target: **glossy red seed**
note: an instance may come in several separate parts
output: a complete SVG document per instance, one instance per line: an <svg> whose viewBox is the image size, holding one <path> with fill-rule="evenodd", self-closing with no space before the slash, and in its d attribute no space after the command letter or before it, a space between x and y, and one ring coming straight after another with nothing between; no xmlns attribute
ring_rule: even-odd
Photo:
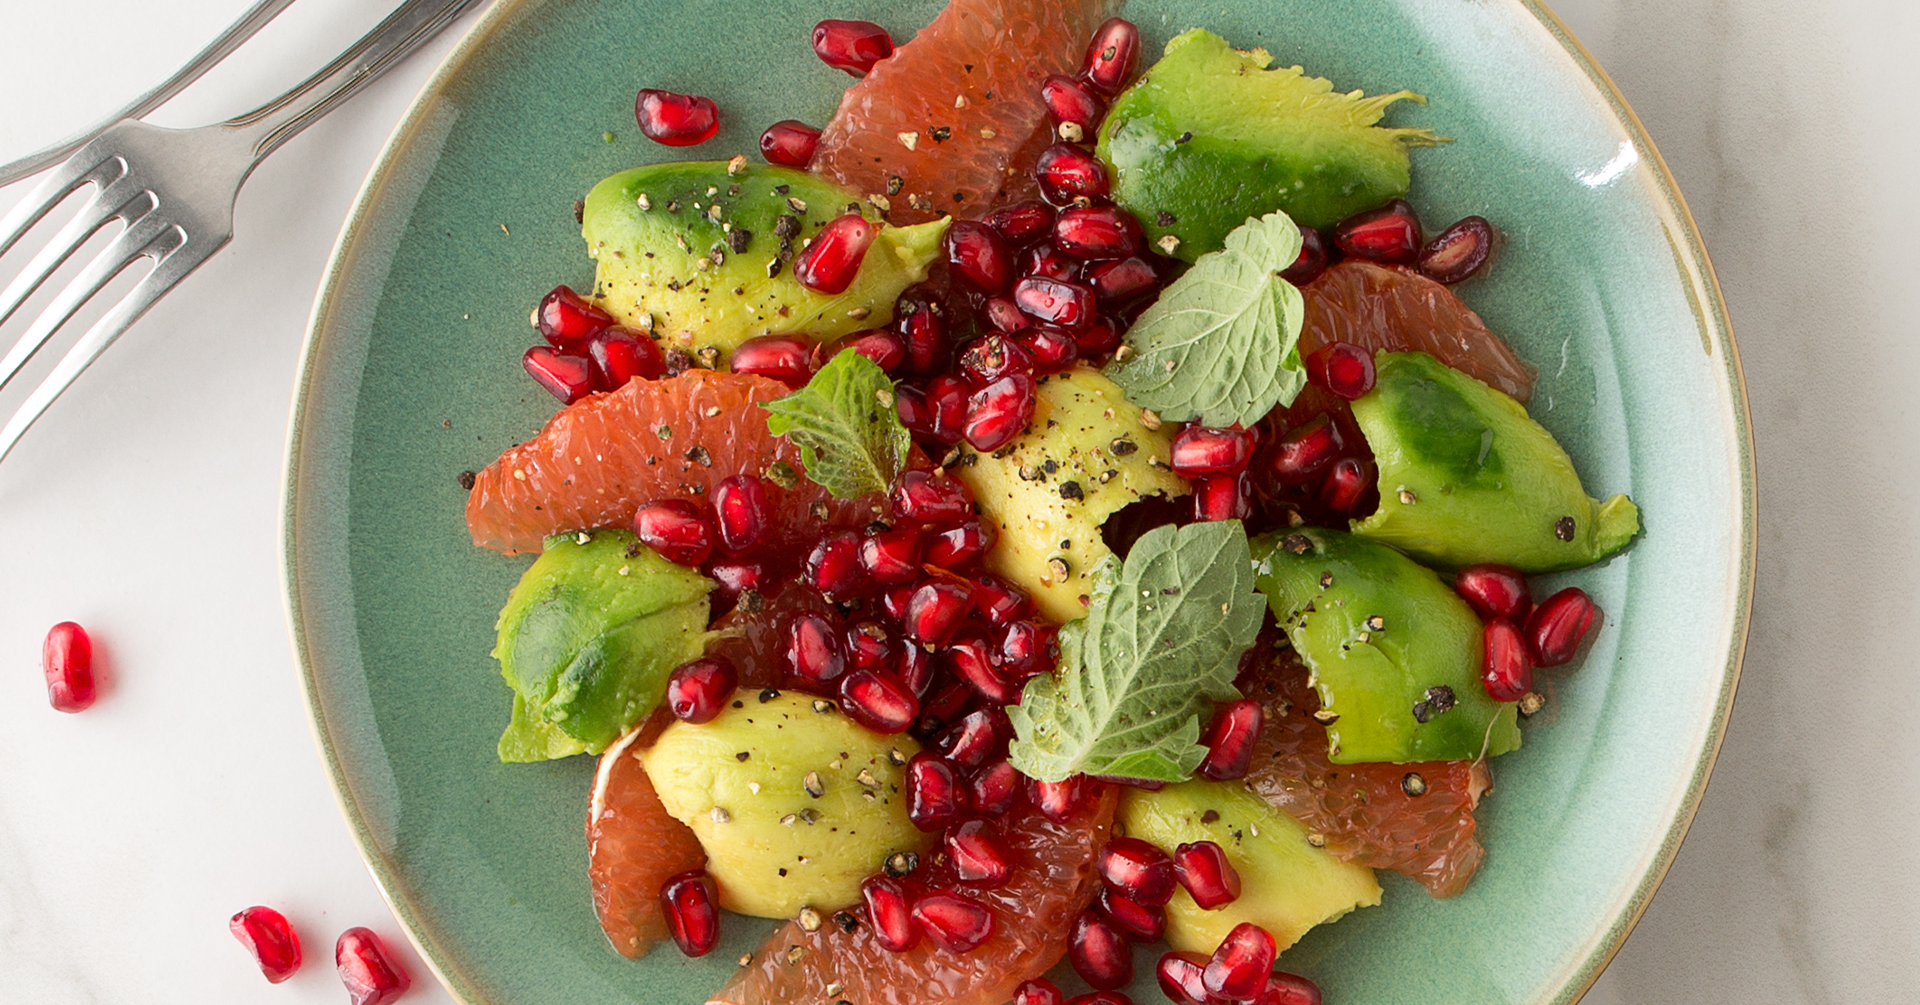
<svg viewBox="0 0 1920 1005"><path fill-rule="evenodd" d="M769 581L766 567L759 563L723 561L710 563L706 571L707 575L717 583L715 611L723 611L734 603L747 590L764 591Z"/></svg>
<svg viewBox="0 0 1920 1005"><path fill-rule="evenodd" d="M896 662L896 674L912 693L920 697L925 697L934 678L937 666L930 653L920 646L900 646L900 654ZM926 713L923 706L922 717Z"/></svg>
<svg viewBox="0 0 1920 1005"><path fill-rule="evenodd" d="M923 559L927 565L951 571L961 570L978 561L995 543L996 537L989 524L976 520L970 520L938 532L929 539Z"/></svg>
<svg viewBox="0 0 1920 1005"><path fill-rule="evenodd" d="M1040 95L1061 138L1073 142L1091 142L1104 112L1104 101L1080 80L1061 74L1050 74L1041 82ZM1057 127L1068 124L1077 127L1078 136L1072 135L1076 129L1061 130Z"/></svg>
<svg viewBox="0 0 1920 1005"><path fill-rule="evenodd" d="M376 934L363 926L346 929L338 938L335 949L336 970L349 994L352 1005L389 1005L400 998L410 986L410 978L398 962L389 957L382 942Z"/></svg>
<svg viewBox="0 0 1920 1005"><path fill-rule="evenodd" d="M1219 1005L1204 987L1203 975L1207 960L1205 956L1190 952L1168 952L1161 956L1156 966L1156 978L1163 993L1177 1005Z"/></svg>
<svg viewBox="0 0 1920 1005"><path fill-rule="evenodd" d="M1252 1005L1322 1005L1322 995L1318 985L1303 976L1282 972L1275 972L1269 976L1266 985L1254 999Z"/></svg>
<svg viewBox="0 0 1920 1005"><path fill-rule="evenodd" d="M1203 985L1210 994L1233 1000L1249 1000L1263 988L1277 955L1275 942L1270 933L1252 923L1241 923L1229 932L1209 960L1203 974Z"/></svg>
<svg viewBox="0 0 1920 1005"><path fill-rule="evenodd" d="M1158 277L1151 263L1140 257L1130 257L1119 260L1096 262L1087 267L1084 278L1094 289L1101 302L1107 304L1117 303L1151 290L1158 281Z"/></svg>
<svg viewBox="0 0 1920 1005"><path fill-rule="evenodd" d="M1024 430L1034 411L1036 387L1033 376L1025 373L1011 373L981 388L969 397L963 431L965 440L979 452L990 453L1012 441Z"/></svg>
<svg viewBox="0 0 1920 1005"><path fill-rule="evenodd" d="M1095 309L1095 297L1091 288L1080 284L1041 277L1028 277L1020 280L1014 287L1014 301L1022 313L1037 320L1067 328L1074 328L1092 321Z"/></svg>
<svg viewBox="0 0 1920 1005"><path fill-rule="evenodd" d="M812 376L813 345L806 339L794 336L762 336L745 340L729 355L729 367L733 372L752 374L772 378L795 388L804 386Z"/></svg>
<svg viewBox="0 0 1920 1005"><path fill-rule="evenodd" d="M1336 225L1333 232L1334 243L1344 253L1350 256L1388 264L1410 264L1418 257L1422 244L1420 226L1412 208L1404 200L1396 199L1384 206L1354 215Z"/></svg>
<svg viewBox="0 0 1920 1005"><path fill-rule="evenodd" d="M1018 693L1014 684L994 662L995 647L985 635L974 629L968 628L955 635L941 654L943 664L950 673L987 701L1001 705L1012 702Z"/></svg>
<svg viewBox="0 0 1920 1005"><path fill-rule="evenodd" d="M1204 910L1213 910L1232 902L1239 897L1242 888L1240 876L1219 845L1210 840L1178 845L1173 856L1176 879L1190 894L1198 906Z"/></svg>
<svg viewBox="0 0 1920 1005"><path fill-rule="evenodd" d="M665 362L663 353L652 339L616 326L595 334L586 343L595 389L606 391L617 390L633 379L658 379L664 372Z"/></svg>
<svg viewBox="0 0 1920 1005"><path fill-rule="evenodd" d="M1117 990L1099 990L1069 998L1065 1005L1134 1005L1133 1000L1124 992Z"/></svg>
<svg viewBox="0 0 1920 1005"><path fill-rule="evenodd" d="M1476 564L1460 569L1454 583L1456 591L1484 621L1503 617L1517 625L1525 623L1532 607L1528 584L1523 574L1508 566L1493 564Z"/></svg>
<svg viewBox="0 0 1920 1005"><path fill-rule="evenodd" d="M1096 903L1102 916L1132 942L1147 943L1158 941L1164 934L1166 917L1163 909L1144 905L1107 887L1102 887Z"/></svg>
<svg viewBox="0 0 1920 1005"><path fill-rule="evenodd" d="M1125 210L1112 206L1065 209L1059 216L1053 229L1052 242L1063 253L1083 260L1102 259L1123 259L1140 254L1144 246L1143 233L1137 220Z"/></svg>
<svg viewBox="0 0 1920 1005"><path fill-rule="evenodd" d="M891 510L895 518L936 525L954 524L972 517L974 511L973 498L966 484L941 472L916 469L906 471L897 476L890 487Z"/></svg>
<svg viewBox="0 0 1920 1005"><path fill-rule="evenodd" d="M1012 373L1030 373L1034 367L1031 355L1009 334L994 332L972 340L962 347L957 360L958 371L974 388L982 387Z"/></svg>
<svg viewBox="0 0 1920 1005"><path fill-rule="evenodd" d="M793 274L800 283L811 291L827 295L837 295L845 291L852 283L870 246L878 233L878 228L858 213L847 213L830 220L812 239L793 262Z"/></svg>
<svg viewBox="0 0 1920 1005"><path fill-rule="evenodd" d="M1598 609L1584 591L1576 587L1568 587L1540 602L1527 620L1525 633L1536 667L1551 667L1563 665L1574 657L1591 629Z"/></svg>
<svg viewBox="0 0 1920 1005"><path fill-rule="evenodd" d="M978 312L979 323L988 331L1011 332L1027 325L1028 320L1010 296L995 296L987 299Z"/></svg>
<svg viewBox="0 0 1920 1005"><path fill-rule="evenodd" d="M662 886L660 897L670 934L675 943L687 957L703 956L714 948L720 936L720 917L717 893L713 881L704 870L693 870L670 878Z"/></svg>
<svg viewBox="0 0 1920 1005"><path fill-rule="evenodd" d="M1264 714L1260 702L1252 699L1241 699L1219 705L1202 736L1202 742L1209 750L1196 772L1202 776L1219 782L1244 777L1251 763L1254 744L1264 723Z"/></svg>
<svg viewBox="0 0 1920 1005"><path fill-rule="evenodd" d="M1324 272L1328 264L1328 255L1325 240L1318 230L1300 224L1302 247L1293 264L1281 272L1281 277L1292 285L1303 286L1315 279Z"/></svg>
<svg viewBox="0 0 1920 1005"><path fill-rule="evenodd" d="M1172 896L1176 883L1171 859L1160 849L1143 840L1127 837L1114 837L1103 846L1097 857L1096 867L1104 883L1144 904L1157 907L1164 906Z"/></svg>
<svg viewBox="0 0 1920 1005"><path fill-rule="evenodd" d="M1429 278L1444 284L1458 283L1470 277L1485 265L1494 249L1496 234L1490 223L1480 216L1469 216L1453 224L1426 244L1418 254L1417 268Z"/></svg>
<svg viewBox="0 0 1920 1005"><path fill-rule="evenodd" d="M843 70L856 77L864 77L878 62L891 56L894 51L894 43L885 29L875 23L866 21L827 19L817 23L812 34L812 45L819 58L829 66Z"/></svg>
<svg viewBox="0 0 1920 1005"><path fill-rule="evenodd" d="M960 814L962 794L958 773L949 761L923 751L912 756L906 767L906 797L908 817L920 831L937 831L952 823Z"/></svg>
<svg viewBox="0 0 1920 1005"><path fill-rule="evenodd" d="M711 492L714 507L720 547L729 554L738 555L753 551L764 539L771 522L771 506L762 480L752 475L735 475L721 481Z"/></svg>
<svg viewBox="0 0 1920 1005"><path fill-rule="evenodd" d="M1348 401L1356 400L1372 390L1376 377L1375 363L1372 352L1350 343L1331 342L1311 353L1304 362L1309 381Z"/></svg>
<svg viewBox="0 0 1920 1005"><path fill-rule="evenodd" d="M949 428L942 428L942 420L948 418L936 411L935 402L929 398L928 388L904 382L895 387L896 412L902 423L915 438L940 444L957 441L959 434L959 424L964 422L965 402L971 390L962 383L951 397L959 403L955 414L951 417Z"/></svg>
<svg viewBox="0 0 1920 1005"><path fill-rule="evenodd" d="M43 673L51 706L57 711L75 713L85 710L95 702L96 694L91 640L86 631L75 622L61 622L52 627L43 643Z"/></svg>
<svg viewBox="0 0 1920 1005"><path fill-rule="evenodd" d="M911 640L936 646L945 644L964 620L971 607L972 593L970 585L960 580L942 578L923 582L908 597L901 621L904 634Z"/></svg>
<svg viewBox="0 0 1920 1005"><path fill-rule="evenodd" d="M999 235L985 222L957 219L951 223L943 239L943 246L950 269L980 291L991 293L1002 291L1013 277L1013 252Z"/></svg>
<svg viewBox="0 0 1920 1005"><path fill-rule="evenodd" d="M1015 620L1025 617L1032 610L1030 598L1022 591L991 575L984 575L974 579L973 608L993 627L1002 627Z"/></svg>
<svg viewBox="0 0 1920 1005"><path fill-rule="evenodd" d="M1058 986L1048 979L1042 977L1028 980L1019 985L1015 990L1010 1005L1064 1005L1064 996Z"/></svg>
<svg viewBox="0 0 1920 1005"><path fill-rule="evenodd" d="M914 947L921 939L920 930L912 921L912 895L908 887L900 880L884 876L873 876L863 881L861 891L875 939L884 948L893 952L904 952Z"/></svg>
<svg viewBox="0 0 1920 1005"><path fill-rule="evenodd" d="M932 374L946 369L951 357L951 348L945 321L932 305L918 304L900 314L896 323L896 330L900 335L906 352L905 371L916 374Z"/></svg>
<svg viewBox="0 0 1920 1005"><path fill-rule="evenodd" d="M717 535L707 516L687 500L669 499L646 504L638 509L633 519L633 528L641 542L672 562L686 566L699 566L712 553Z"/></svg>
<svg viewBox="0 0 1920 1005"><path fill-rule="evenodd" d="M833 682L846 672L846 657L842 641L835 627L822 614L802 613L793 617L787 625L785 655L786 665L793 674L811 683L820 684Z"/></svg>
<svg viewBox="0 0 1920 1005"><path fill-rule="evenodd" d="M892 673L859 667L846 674L841 680L839 692L845 713L857 723L876 733L895 734L907 731L919 714L919 702L909 686Z"/></svg>
<svg viewBox="0 0 1920 1005"><path fill-rule="evenodd" d="M915 902L912 913L913 919L930 940L949 952L963 954L976 948L992 935L995 919L988 909L976 902L953 893L938 892L923 896Z"/></svg>
<svg viewBox="0 0 1920 1005"><path fill-rule="evenodd" d="M638 91L635 103L635 116L642 133L653 140L664 145L679 147L696 145L713 137L719 129L719 109L710 98L649 88Z"/></svg>
<svg viewBox="0 0 1920 1005"><path fill-rule="evenodd" d="M876 582L894 584L910 582L921 575L920 559L923 548L923 536L918 527L907 526L868 535L862 540L860 551L861 565L868 578Z"/></svg>
<svg viewBox="0 0 1920 1005"><path fill-rule="evenodd" d="M1057 629L1033 621L1019 620L1007 624L999 637L997 658L1000 666L1013 680L1016 685L1022 684L1029 677L1052 670L1055 662L1054 648Z"/></svg>
<svg viewBox="0 0 1920 1005"><path fill-rule="evenodd" d="M1060 372L1070 367L1079 357L1078 343L1071 334L1049 327L1029 327L1015 332L1012 336L1013 341L1027 352L1033 361L1033 372L1037 375L1047 375Z"/></svg>
<svg viewBox="0 0 1920 1005"><path fill-rule="evenodd" d="M1099 314L1085 327L1073 331L1082 358L1102 357L1116 350L1122 342L1124 333L1122 326L1111 317Z"/></svg>
<svg viewBox="0 0 1920 1005"><path fill-rule="evenodd" d="M534 323L544 339L555 348L576 353L585 351L589 338L615 324L610 314L589 302L566 285L556 287L543 297L534 315Z"/></svg>
<svg viewBox="0 0 1920 1005"><path fill-rule="evenodd" d="M290 978L301 966L302 956L298 936L286 918L279 912L266 906L253 906L233 915L229 925L231 933L251 953L266 979L273 984L281 983Z"/></svg>
<svg viewBox="0 0 1920 1005"><path fill-rule="evenodd" d="M1252 512L1252 493L1251 480L1246 474L1207 476L1195 482L1193 496L1193 517L1196 522L1206 522L1246 519Z"/></svg>
<svg viewBox="0 0 1920 1005"><path fill-rule="evenodd" d="M1333 424L1327 414L1323 413L1305 423L1290 430L1276 442L1265 467L1265 473L1282 485L1302 484L1337 458L1344 444L1337 426Z"/></svg>
<svg viewBox="0 0 1920 1005"><path fill-rule="evenodd" d="M558 351L546 345L538 345L528 348L523 355L523 367L539 384L564 403L570 404L592 393L595 387L591 361L584 355Z"/></svg>
<svg viewBox="0 0 1920 1005"><path fill-rule="evenodd" d="M895 660L895 646L887 628L878 622L869 620L851 626L847 633L846 648L853 667L872 669L891 668Z"/></svg>
<svg viewBox="0 0 1920 1005"><path fill-rule="evenodd" d="M913 728L915 735L923 739L931 738L967 713L976 699L972 689L957 681L949 681L922 702L922 711ZM926 662L929 667L935 666L936 662L930 655ZM909 647L908 653L923 651L916 647Z"/></svg>
<svg viewBox="0 0 1920 1005"><path fill-rule="evenodd" d="M983 817L996 818L1010 812L1018 803L1024 788L1024 776L1008 762L1003 760L995 762L976 771L968 781L968 806L972 812Z"/></svg>
<svg viewBox="0 0 1920 1005"><path fill-rule="evenodd" d="M813 157L822 131L796 120L789 119L776 122L762 133L758 144L764 159L771 164L801 168L807 167Z"/></svg>
<svg viewBox="0 0 1920 1005"><path fill-rule="evenodd" d="M1081 75L1094 89L1108 96L1117 95L1132 78L1139 57L1140 37L1138 29L1131 22L1115 17L1107 20L1095 32L1084 57Z"/></svg>
<svg viewBox="0 0 1920 1005"><path fill-rule="evenodd" d="M1094 911L1087 910L1076 917L1069 935L1068 958L1073 968L1089 985L1102 990L1118 989L1131 982L1133 972L1131 943L1118 928Z"/></svg>
<svg viewBox="0 0 1920 1005"><path fill-rule="evenodd" d="M893 332L876 330L853 333L816 348L814 358L820 366L843 351L852 351L866 357L890 375L904 366L907 359L907 352L903 337Z"/></svg>
<svg viewBox="0 0 1920 1005"><path fill-rule="evenodd" d="M1027 201L998 209L989 214L984 220L1011 246L1017 248L1026 246L1050 232L1055 216L1054 210L1044 203L1037 201Z"/></svg>
<svg viewBox="0 0 1920 1005"><path fill-rule="evenodd" d="M1004 756L1013 731L1006 713L998 708L981 708L970 713L935 738L935 747L944 756L958 766L973 769Z"/></svg>
<svg viewBox="0 0 1920 1005"><path fill-rule="evenodd" d="M1110 185L1106 169L1097 158L1082 148L1069 144L1059 143L1048 147L1037 160L1034 172L1043 196L1055 206L1069 206L1078 198L1096 199L1109 195Z"/></svg>
<svg viewBox="0 0 1920 1005"><path fill-rule="evenodd" d="M1532 666L1527 644L1518 628L1511 621L1496 619L1486 623L1483 630L1482 646L1481 679L1489 697L1498 702L1515 702L1532 690Z"/></svg>
<svg viewBox="0 0 1920 1005"><path fill-rule="evenodd" d="M704 657L683 664L673 670L667 682L665 700L671 713L682 721L698 725L710 721L720 713L737 686L738 674L731 661L718 657Z"/></svg>
<svg viewBox="0 0 1920 1005"><path fill-rule="evenodd" d="M1082 266L1080 261L1063 253L1049 241L1033 245L1021 254L1018 269L1022 277L1034 276L1069 281L1077 279Z"/></svg>
<svg viewBox="0 0 1920 1005"><path fill-rule="evenodd" d="M1004 885L1011 875L1011 864L997 828L988 821L975 819L958 823L948 828L943 836L943 848L954 875L960 882L974 886L990 888Z"/></svg>
<svg viewBox="0 0 1920 1005"><path fill-rule="evenodd" d="M1058 823L1067 821L1081 806L1087 794L1088 784L1083 775L1073 775L1064 780L1055 782L1031 780L1028 787L1028 798L1048 819Z"/></svg>
<svg viewBox="0 0 1920 1005"><path fill-rule="evenodd" d="M1190 478L1222 474L1236 474L1246 469L1255 445L1255 435L1252 431L1238 428L1218 428L1187 424L1176 434L1170 447L1169 462L1175 473Z"/></svg>
<svg viewBox="0 0 1920 1005"><path fill-rule="evenodd" d="M865 583L864 571L860 561L860 542L858 536L848 530L829 531L811 551L804 565L803 576L806 582L831 600L840 601L851 599Z"/></svg>

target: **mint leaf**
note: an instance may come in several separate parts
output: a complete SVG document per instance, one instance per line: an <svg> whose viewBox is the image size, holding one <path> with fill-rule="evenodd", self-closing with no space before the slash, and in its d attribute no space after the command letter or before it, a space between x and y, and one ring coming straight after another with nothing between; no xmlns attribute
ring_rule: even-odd
<svg viewBox="0 0 1920 1005"><path fill-rule="evenodd" d="M1188 778L1207 753L1199 743L1201 720L1213 702L1240 697L1233 685L1239 656L1254 643L1266 604L1256 589L1248 539L1238 520L1158 527L1137 540L1123 565L1109 555L1095 571L1087 616L1061 628L1061 653L1057 673L1029 680L1020 704L1007 708L1016 732L1009 759L1020 772L1046 782L1084 773L1174 782Z"/></svg>
<svg viewBox="0 0 1920 1005"><path fill-rule="evenodd" d="M1302 245L1298 228L1286 214L1277 211L1246 222L1226 235L1224 249L1203 256L1143 313L1125 335L1130 357L1106 368L1106 374L1124 389L1129 400L1174 421L1198 421L1207 426L1252 425L1278 404L1290 404L1305 384L1304 368L1297 351L1297 339L1304 320L1304 303L1300 292L1278 274L1295 262Z"/></svg>
<svg viewBox="0 0 1920 1005"><path fill-rule="evenodd" d="M820 369L803 389L762 405L770 413L767 426L773 434L785 436L800 447L806 475L838 498L850 498L886 490L903 466L912 442L895 409L893 383L879 366L858 352L842 351Z"/></svg>

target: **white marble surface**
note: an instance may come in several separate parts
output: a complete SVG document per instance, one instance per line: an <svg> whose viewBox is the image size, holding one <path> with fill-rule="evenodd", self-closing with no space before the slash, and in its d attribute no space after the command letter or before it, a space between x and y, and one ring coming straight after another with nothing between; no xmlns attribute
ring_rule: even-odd
<svg viewBox="0 0 1920 1005"><path fill-rule="evenodd" d="M110 352L0 470L0 1002L37 1004L340 1001L328 957L334 933L364 923L405 944L353 850L314 753L285 636L279 593L276 520L285 416L303 324L328 250L367 166L449 37L294 142L257 173L238 204L238 239ZM1558 10L1612 73L1664 151L1702 226L1730 302L1749 383L1761 471L1761 572L1746 672L1719 767L1679 860L1636 932L1586 1000L1590 1003L1904 1003L1920 985L1920 749L1905 632L1915 626L1920 564L1906 509L1919 492L1912 388L1920 378L1920 341L1914 329L1920 201L1909 175L1919 156L1919 6L1900 0L1561 0ZM62 135L162 76L246 5L244 0L0 0L0 160ZM183 126L230 113L305 72L379 17L389 0L303 0L248 49L156 118ZM86 716L48 712L36 663L46 626L67 618L88 624L103 648L109 684ZM227 915L251 902L281 906L307 934L310 964L289 984L268 990L224 929ZM448 1000L411 956L418 1005Z"/></svg>

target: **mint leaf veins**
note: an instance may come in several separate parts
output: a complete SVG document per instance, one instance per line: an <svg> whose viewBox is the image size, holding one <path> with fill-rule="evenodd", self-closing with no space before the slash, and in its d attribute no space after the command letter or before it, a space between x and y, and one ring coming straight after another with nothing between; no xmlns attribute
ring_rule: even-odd
<svg viewBox="0 0 1920 1005"><path fill-rule="evenodd" d="M1206 426L1251 425L1278 404L1290 404L1306 382L1296 343L1304 320L1304 302L1300 292L1278 274L1295 262L1302 245L1299 229L1287 215L1278 211L1247 221L1224 237L1224 249L1204 255L1141 315L1124 337L1131 355L1105 370L1132 402L1174 421L1198 421Z"/></svg>
<svg viewBox="0 0 1920 1005"><path fill-rule="evenodd" d="M769 412L768 428L773 434L785 436L799 447L806 476L841 499L885 491L902 468L911 445L910 436L896 414L893 384L879 365L855 351L842 351L820 369L803 389L760 406Z"/></svg>
<svg viewBox="0 0 1920 1005"><path fill-rule="evenodd" d="M1266 602L1256 590L1248 540L1240 521L1221 521L1155 528L1137 540L1123 565L1109 555L1095 571L1087 616L1061 628L1058 671L1029 680L1021 703L1007 708L1016 732L1009 759L1022 772L1041 781L1057 781L1081 773L1173 782L1186 780L1206 755L1199 741L1202 716L1210 713L1210 703L1240 697L1233 684L1240 655L1254 643Z"/></svg>

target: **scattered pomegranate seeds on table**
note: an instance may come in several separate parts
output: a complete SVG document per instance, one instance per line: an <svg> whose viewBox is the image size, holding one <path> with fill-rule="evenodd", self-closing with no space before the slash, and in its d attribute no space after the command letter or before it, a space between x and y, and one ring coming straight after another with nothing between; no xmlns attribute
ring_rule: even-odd
<svg viewBox="0 0 1920 1005"><path fill-rule="evenodd" d="M75 622L62 622L52 627L43 645L43 668L50 702L53 708L62 712L75 713L85 710L94 703L96 695L91 641L85 630Z"/></svg>
<svg viewBox="0 0 1920 1005"><path fill-rule="evenodd" d="M269 907L253 906L236 913L230 920L230 930L236 939L249 950L268 982L278 984L288 979L300 968L302 957L298 937L288 920L279 912Z"/></svg>
<svg viewBox="0 0 1920 1005"><path fill-rule="evenodd" d="M388 1005L401 997L410 986L410 979L404 969L388 957L382 942L376 934L364 927L355 927L343 932L336 943L336 969L351 998L352 1005Z"/></svg>

